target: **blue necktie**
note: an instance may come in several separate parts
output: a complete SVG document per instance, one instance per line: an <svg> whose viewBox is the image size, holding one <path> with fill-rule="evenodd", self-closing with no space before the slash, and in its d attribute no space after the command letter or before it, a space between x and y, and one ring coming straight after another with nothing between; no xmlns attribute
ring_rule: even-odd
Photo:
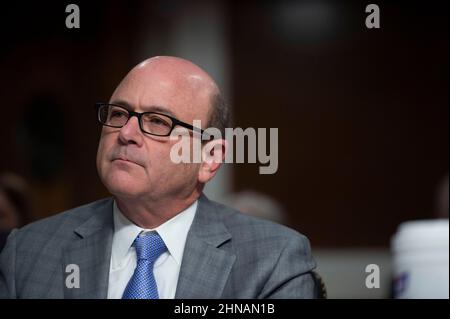
<svg viewBox="0 0 450 319"><path fill-rule="evenodd" d="M137 258L137 265L133 275L128 283L126 288L121 299L159 299L157 287L153 272L153 267L154 263L159 256L167 250L167 248L163 241L157 232L150 232L150 233L137 236L133 244L136 250Z"/></svg>

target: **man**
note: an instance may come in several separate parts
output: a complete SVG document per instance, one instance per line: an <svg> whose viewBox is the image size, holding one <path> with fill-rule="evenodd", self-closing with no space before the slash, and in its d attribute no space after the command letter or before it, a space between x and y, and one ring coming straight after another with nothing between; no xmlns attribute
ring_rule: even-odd
<svg viewBox="0 0 450 319"><path fill-rule="evenodd" d="M203 145L214 142L216 146L201 163L178 163L171 162L170 151L177 140L169 137L174 129L182 127L189 129L192 141L201 130L189 124L196 120L223 131L228 122L228 110L222 102L218 87L208 74L189 61L172 57L154 57L143 62L130 71L115 90L108 104L99 104L97 108L99 120L103 125L97 156L97 166L100 178L113 197L95 202L31 224L19 230L13 231L0 258L0 296L14 298L306 298L316 297L317 289L311 271L315 266L307 239L298 233L280 225L250 217L207 199L202 193L204 185L213 178L219 168L227 143L221 139L204 141Z"/></svg>

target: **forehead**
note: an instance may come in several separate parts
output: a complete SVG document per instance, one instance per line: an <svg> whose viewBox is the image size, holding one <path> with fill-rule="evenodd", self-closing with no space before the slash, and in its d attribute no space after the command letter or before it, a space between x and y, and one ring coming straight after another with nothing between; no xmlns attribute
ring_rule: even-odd
<svg viewBox="0 0 450 319"><path fill-rule="evenodd" d="M164 69L152 68L135 68L123 79L114 92L110 100L111 103L124 104L136 111L144 112L154 110L156 106L161 109L166 109L169 114L178 118L181 120L190 121L197 119L205 121L209 110L211 97L211 90L205 83L204 78L196 74L179 71L169 68Z"/></svg>

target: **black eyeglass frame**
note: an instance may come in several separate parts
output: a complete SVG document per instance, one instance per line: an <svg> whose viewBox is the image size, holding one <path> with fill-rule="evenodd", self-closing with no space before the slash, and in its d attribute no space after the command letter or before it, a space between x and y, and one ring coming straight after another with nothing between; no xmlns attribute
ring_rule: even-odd
<svg viewBox="0 0 450 319"><path fill-rule="evenodd" d="M189 124L181 121L167 114L158 112L151 111L147 112L137 112L130 110L125 107L121 105L109 103L104 103L100 102L95 104L95 108L97 113L97 119L99 123L105 126L116 128L121 128L126 125L132 116L136 116L138 119L139 127L143 133L155 136L165 137L170 136L173 130L177 125L181 126L190 130L201 134L201 136L205 135L211 138L205 131L199 128ZM153 114L162 115L171 119L172 123L172 126L168 134L162 135L148 132L143 129L141 118L145 114ZM125 110L129 115L127 120L122 126L118 126L110 125L103 123L100 119L100 108L103 106L112 106L119 107Z"/></svg>

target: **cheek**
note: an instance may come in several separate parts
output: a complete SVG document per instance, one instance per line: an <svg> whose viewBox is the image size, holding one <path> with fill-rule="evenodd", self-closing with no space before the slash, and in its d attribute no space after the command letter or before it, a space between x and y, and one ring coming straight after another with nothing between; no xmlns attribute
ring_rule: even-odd
<svg viewBox="0 0 450 319"><path fill-rule="evenodd" d="M157 145L149 149L147 163L146 172L151 178L154 182L165 184L169 184L173 180L184 174L183 164L173 163L170 157L170 147L168 150L168 145L164 145L164 147L159 148L157 147L161 145Z"/></svg>
<svg viewBox="0 0 450 319"><path fill-rule="evenodd" d="M174 170L171 175L171 178L176 181L177 184L187 185L190 184L195 183L197 180L200 164L189 164L185 163L187 164L177 164L174 168Z"/></svg>
<svg viewBox="0 0 450 319"><path fill-rule="evenodd" d="M99 174L102 175L102 171L104 170L106 162L106 152L107 154L105 139L103 138L100 139L99 144L97 151L96 161L97 169Z"/></svg>
<svg viewBox="0 0 450 319"><path fill-rule="evenodd" d="M116 137L111 134L102 134L100 139L98 148L97 152L96 163L98 173L103 181L107 178L109 174L111 174L112 163L109 159L109 154L111 154L112 149L115 145Z"/></svg>

